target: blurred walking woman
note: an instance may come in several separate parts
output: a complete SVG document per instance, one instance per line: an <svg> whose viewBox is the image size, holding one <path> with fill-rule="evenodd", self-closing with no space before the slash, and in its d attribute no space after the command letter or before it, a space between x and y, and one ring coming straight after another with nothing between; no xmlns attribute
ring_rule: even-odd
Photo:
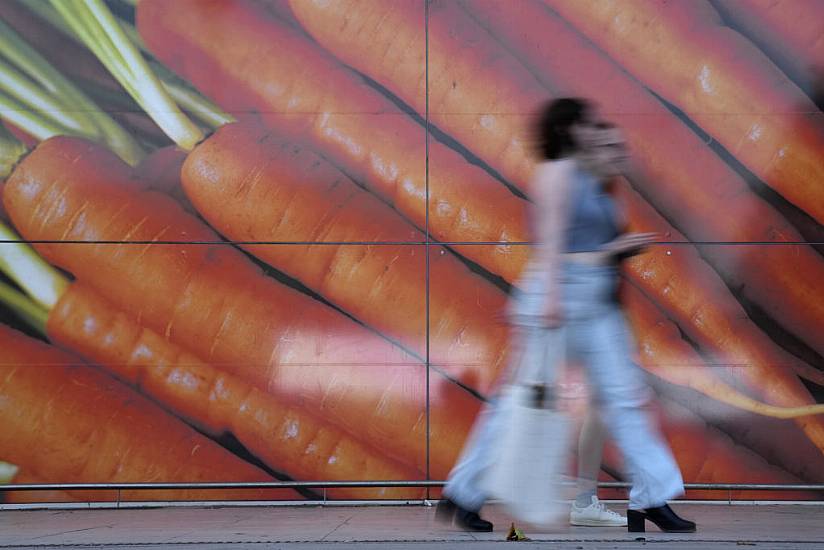
<svg viewBox="0 0 824 550"><path fill-rule="evenodd" d="M601 182L620 172L624 141L610 138L619 132L609 133L594 126L591 106L581 99L565 98L549 103L539 118L537 132L539 153L544 159L537 167L531 190L533 205L529 222L535 246L526 270L520 281L510 312L516 325L537 329L539 334L564 325L568 354L584 364L591 388L608 430L625 459L625 468L632 484L627 517L629 531L643 531L646 519L668 532L693 532L695 523L677 517L666 501L683 494L683 483L677 464L647 410L651 395L641 369L631 361L632 337L615 297L618 275L617 259L622 255L635 253L655 239L654 234L620 234L621 217L612 199L601 187ZM576 155L579 144L587 149L592 165L587 169Z"/></svg>
<svg viewBox="0 0 824 550"><path fill-rule="evenodd" d="M619 130L594 124L591 106L581 99L563 98L549 103L538 117L536 132L539 161L531 187L530 229L534 246L527 266L510 301L509 313L520 363L541 374L541 379L551 384L557 376L552 365L540 364L558 333L554 329L563 326L567 356L584 364L595 401L589 415L599 414L625 459L625 467L632 483L627 521L629 531L644 531L646 519L668 532L695 532L695 524L676 516L666 501L683 493L683 483L677 464L646 409L651 397L642 372L631 360L632 337L615 297L618 276L617 263L620 256L635 253L656 238L650 234L620 234L621 216L610 196L600 186L621 171L625 154ZM453 517L464 529L490 532L493 525L478 515L486 499L479 482L494 458L494 448L506 426L506 414L495 400L482 410L468 441L447 482L437 515L446 521ZM596 477L603 435L601 429L588 431L591 441L579 444L579 453L598 448L599 457L581 457L582 480L589 479L592 487L578 486L592 491ZM604 525L611 520L600 507L594 520Z"/></svg>

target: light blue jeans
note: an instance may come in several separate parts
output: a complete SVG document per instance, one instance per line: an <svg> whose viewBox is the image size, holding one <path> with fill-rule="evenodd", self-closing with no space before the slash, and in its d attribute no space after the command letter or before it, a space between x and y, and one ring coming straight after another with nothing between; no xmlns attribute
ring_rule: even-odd
<svg viewBox="0 0 824 550"><path fill-rule="evenodd" d="M610 434L625 459L625 468L632 485L629 502L629 509L644 509L662 505L668 500L683 494L683 482L678 466L647 409L652 395L642 370L631 361L632 336L614 295L618 278L616 269L611 266L592 266L568 263L563 266L562 287L565 337L568 357L578 359L585 367L589 382ZM457 464L451 472L444 493L464 509L480 510L487 497L479 487L482 475L496 457L492 451L507 419L496 406L494 397L481 411ZM520 352L514 354L524 366L549 367L543 374L543 380L554 381L554 361L548 362L544 359L551 355L552 331L541 326L538 316L543 296L537 282L527 276L519 285L520 289L513 294L510 311L517 323L516 337Z"/></svg>

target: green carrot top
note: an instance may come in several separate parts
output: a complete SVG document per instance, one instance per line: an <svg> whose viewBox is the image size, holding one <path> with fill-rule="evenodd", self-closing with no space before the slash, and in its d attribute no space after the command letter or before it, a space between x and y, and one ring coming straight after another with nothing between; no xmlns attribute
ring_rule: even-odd
<svg viewBox="0 0 824 550"><path fill-rule="evenodd" d="M133 42L102 0L81 0L69 3L59 0L52 0L51 4L72 31L98 58L110 72L144 110L173 141L185 150L190 150L203 139L204 134L181 110L154 73Z"/></svg>

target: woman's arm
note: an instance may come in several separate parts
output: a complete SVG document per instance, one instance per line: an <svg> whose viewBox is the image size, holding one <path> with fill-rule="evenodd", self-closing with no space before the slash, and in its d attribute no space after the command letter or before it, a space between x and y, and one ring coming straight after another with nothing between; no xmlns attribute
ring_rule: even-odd
<svg viewBox="0 0 824 550"><path fill-rule="evenodd" d="M574 160L563 160L544 163L538 167L533 195L533 226L536 256L540 271L545 278L543 286L546 290L545 299L542 309L546 326L557 327L562 321L560 282L562 256L567 238L567 233L570 214L570 194L575 165Z"/></svg>

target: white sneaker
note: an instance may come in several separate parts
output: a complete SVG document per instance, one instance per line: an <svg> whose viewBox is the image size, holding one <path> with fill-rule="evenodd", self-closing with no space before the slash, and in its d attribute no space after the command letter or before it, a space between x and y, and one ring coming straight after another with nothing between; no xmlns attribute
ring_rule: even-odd
<svg viewBox="0 0 824 550"><path fill-rule="evenodd" d="M570 514L570 524L574 526L613 526L618 527L627 525L627 518L609 509L602 503L598 500L597 496L592 496L592 500L590 505L585 507L579 507L576 502L573 502Z"/></svg>

